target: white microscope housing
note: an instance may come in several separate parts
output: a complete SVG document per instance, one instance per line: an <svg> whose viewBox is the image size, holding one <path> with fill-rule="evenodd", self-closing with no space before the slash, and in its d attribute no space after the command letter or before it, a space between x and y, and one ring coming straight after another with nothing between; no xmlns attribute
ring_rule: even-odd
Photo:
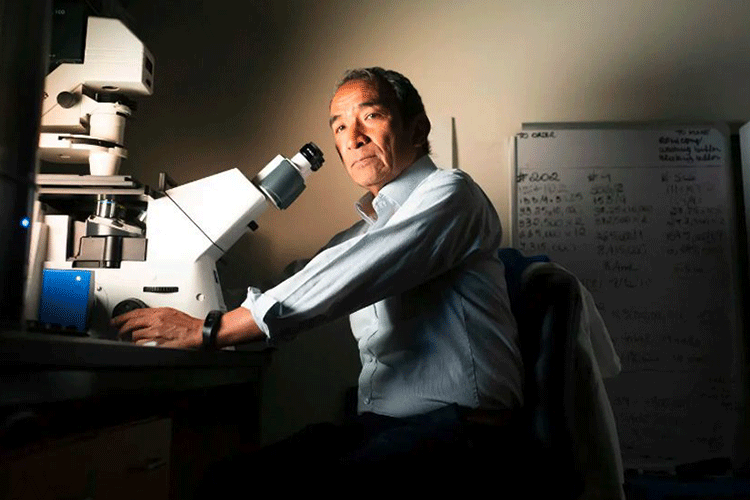
<svg viewBox="0 0 750 500"><path fill-rule="evenodd" d="M132 98L152 94L154 61L147 49L118 19L88 17L83 63L64 63L55 68L46 78L39 153L42 160L58 163L89 164L92 175L44 174L37 175L37 198L33 220L25 310L26 321L34 328L73 331L103 338L115 338L116 332L108 325L112 316L140 307L172 307L197 317L204 317L210 310L226 310L215 263L248 229L270 204L285 209L305 188L305 179L323 164L323 154L315 144L307 143L291 160L278 155L251 181L235 168L177 187L164 174L156 191L125 175L117 175L121 160L127 156L123 141L125 123L135 106Z"/></svg>
<svg viewBox="0 0 750 500"><path fill-rule="evenodd" d="M83 63L62 63L46 76L39 148L40 159L57 163L89 163L93 175L113 175L117 173L122 159L127 157L124 141L125 125L135 106L133 98L152 95L154 63L152 55L140 40L118 19L88 17Z"/></svg>
<svg viewBox="0 0 750 500"><path fill-rule="evenodd" d="M40 175L38 180L39 214L32 230L32 252L30 261L31 279L27 301L27 319L47 323L42 316L46 302L41 290L45 270L70 270L71 279L81 279L76 273L84 273L92 277L93 299L88 316L87 334L102 338L114 338L116 333L108 325L112 317L135 308L148 307L173 307L196 317L203 317L213 309L226 310L215 262L246 232L255 227L255 221L265 210L269 203L280 209L286 208L303 191L305 178L323 164L323 153L312 143L308 143L291 160L278 155L251 181L236 168L183 185L154 192L125 176ZM81 216L94 203L97 210L83 221ZM66 209L74 205L85 207L81 209ZM64 328L69 326L62 321L57 324Z"/></svg>

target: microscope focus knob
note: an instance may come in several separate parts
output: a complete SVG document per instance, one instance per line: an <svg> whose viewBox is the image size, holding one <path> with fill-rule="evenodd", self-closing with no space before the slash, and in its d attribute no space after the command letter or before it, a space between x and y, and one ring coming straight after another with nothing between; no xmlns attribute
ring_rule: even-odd
<svg viewBox="0 0 750 500"><path fill-rule="evenodd" d="M120 302L113 308L112 315L113 318L120 315L133 310L143 308L149 308L143 301L135 298L130 298L124 300Z"/></svg>
<svg viewBox="0 0 750 500"><path fill-rule="evenodd" d="M58 94L56 100L60 106L67 109L73 107L80 101L77 95L71 92L63 91Z"/></svg>

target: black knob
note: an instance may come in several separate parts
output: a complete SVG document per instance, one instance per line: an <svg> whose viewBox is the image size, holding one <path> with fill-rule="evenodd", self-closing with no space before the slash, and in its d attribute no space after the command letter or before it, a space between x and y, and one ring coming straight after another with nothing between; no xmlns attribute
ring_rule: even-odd
<svg viewBox="0 0 750 500"><path fill-rule="evenodd" d="M113 318L120 315L133 310L143 308L149 308L143 301L135 298L130 298L124 300L119 303L113 308L112 315Z"/></svg>
<svg viewBox="0 0 750 500"><path fill-rule="evenodd" d="M62 107L67 109L71 108L76 105L79 101L79 97L75 94L67 91L63 91L58 94L56 99L57 99L58 104Z"/></svg>

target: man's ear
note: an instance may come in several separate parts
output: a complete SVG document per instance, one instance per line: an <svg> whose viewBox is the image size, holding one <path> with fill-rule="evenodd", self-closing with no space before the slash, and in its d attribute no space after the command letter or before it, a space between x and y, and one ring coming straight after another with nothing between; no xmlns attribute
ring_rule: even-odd
<svg viewBox="0 0 750 500"><path fill-rule="evenodd" d="M431 124L425 113L423 113L414 118L414 129L412 136L412 145L420 147L427 143L428 138L431 128Z"/></svg>

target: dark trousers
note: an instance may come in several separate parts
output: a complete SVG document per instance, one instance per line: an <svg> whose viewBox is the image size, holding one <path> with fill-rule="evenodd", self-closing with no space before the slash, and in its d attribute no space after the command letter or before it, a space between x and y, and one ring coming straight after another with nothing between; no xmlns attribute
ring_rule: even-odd
<svg viewBox="0 0 750 500"><path fill-rule="evenodd" d="M235 491L247 491L246 482L256 480L273 483L273 488L295 492L316 491L321 488L356 488L366 484L397 481L401 484L421 490L430 489L438 490L446 485L477 486L482 483L496 485L501 477L513 478L517 474L516 465L519 461L519 433L512 424L503 426L472 423L463 418L464 410L455 404L428 413L408 418L395 418L369 413L364 413L341 425L326 423L311 425L290 437L250 455L233 457L215 465L206 476L196 498L237 498Z"/></svg>

